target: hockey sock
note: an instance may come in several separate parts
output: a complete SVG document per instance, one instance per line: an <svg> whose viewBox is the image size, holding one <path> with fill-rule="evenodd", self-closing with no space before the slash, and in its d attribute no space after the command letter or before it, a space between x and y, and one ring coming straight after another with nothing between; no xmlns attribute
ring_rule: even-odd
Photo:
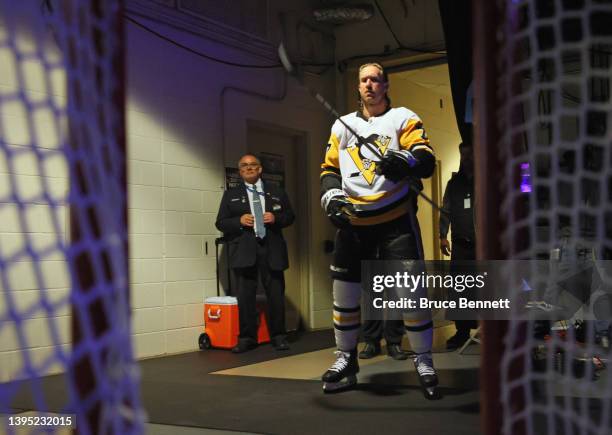
<svg viewBox="0 0 612 435"><path fill-rule="evenodd" d="M347 352L354 350L357 346L360 324L360 307L361 287L360 283L334 280L333 285L333 317L336 346L340 350Z"/></svg>
<svg viewBox="0 0 612 435"><path fill-rule="evenodd" d="M415 320L405 319L404 322L407 336L409 340L411 348L415 353L420 354L431 351L433 339L433 323L431 318Z"/></svg>

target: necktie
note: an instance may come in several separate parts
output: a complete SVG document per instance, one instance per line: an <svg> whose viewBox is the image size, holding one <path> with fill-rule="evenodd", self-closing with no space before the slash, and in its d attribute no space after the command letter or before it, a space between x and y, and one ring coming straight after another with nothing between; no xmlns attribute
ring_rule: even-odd
<svg viewBox="0 0 612 435"><path fill-rule="evenodd" d="M256 185L253 185L252 191L253 195L253 208L255 219L255 230L256 236L263 239L266 234L266 229L264 225L263 218L263 211L260 198L261 193L257 191Z"/></svg>

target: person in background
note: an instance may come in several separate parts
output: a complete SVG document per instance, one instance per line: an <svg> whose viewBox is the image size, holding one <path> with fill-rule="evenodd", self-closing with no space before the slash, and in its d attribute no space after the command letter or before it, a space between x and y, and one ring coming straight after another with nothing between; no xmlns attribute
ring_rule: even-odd
<svg viewBox="0 0 612 435"><path fill-rule="evenodd" d="M474 220L474 181L473 154L472 145L463 142L459 146L460 158L460 164L459 171L453 174L448 182L444 192L442 213L440 215L439 227L440 237L440 246L442 253L446 256L451 256L451 273L458 261L476 260L476 242ZM468 320L455 320L456 334L447 340L446 346L448 350L453 350L462 346L470 336L470 330L478 328L478 322L474 319ZM451 244L447 238L449 227L452 233L452 250Z"/></svg>
<svg viewBox="0 0 612 435"><path fill-rule="evenodd" d="M383 320L375 319L368 319L363 322L362 332L365 343L365 347L358 355L360 359L369 359L381 354L381 347L380 340L384 337L386 342L387 354L395 360L407 360L408 354L401 349L401 343L404 332L404 325L403 320L393 319L387 319Z"/></svg>
<svg viewBox="0 0 612 435"><path fill-rule="evenodd" d="M259 275L264 286L267 298L268 323L272 345L278 350L288 350L289 346L286 339L284 294L285 290L284 272L288 267L288 256L286 243L281 230L292 224L295 217L287 195L283 190L270 184L264 184L261 179L262 169L261 163L254 155L246 154L238 162L239 173L243 182L236 187L226 190L222 198L215 225L221 231L228 242L229 256L229 267L233 269L238 281L239 335L238 343L231 351L235 353L241 353L257 347L257 323L256 294Z"/></svg>

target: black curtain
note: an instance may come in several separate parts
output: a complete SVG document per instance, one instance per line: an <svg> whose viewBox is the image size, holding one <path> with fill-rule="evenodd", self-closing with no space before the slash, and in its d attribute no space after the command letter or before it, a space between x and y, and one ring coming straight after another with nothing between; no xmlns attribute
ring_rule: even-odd
<svg viewBox="0 0 612 435"><path fill-rule="evenodd" d="M445 40L453 102L458 126L463 142L472 144L472 123L465 123L466 95L473 78L472 65L472 0L439 0L439 6Z"/></svg>

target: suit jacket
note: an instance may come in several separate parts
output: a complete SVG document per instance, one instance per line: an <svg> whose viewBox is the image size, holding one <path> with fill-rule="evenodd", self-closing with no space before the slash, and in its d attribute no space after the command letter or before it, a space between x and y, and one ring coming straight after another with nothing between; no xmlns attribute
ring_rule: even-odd
<svg viewBox="0 0 612 435"><path fill-rule="evenodd" d="M476 239L475 236L474 214L475 210L474 203L475 199L474 194L474 181L467 176L460 168L459 172L453 173L445 189L443 199L443 210L448 213L440 213L439 229L441 238L446 238L450 226L452 233L453 245L457 242L469 242L474 243ZM465 207L467 198L469 198L470 208Z"/></svg>
<svg viewBox="0 0 612 435"><path fill-rule="evenodd" d="M239 186L226 190L222 198L215 225L223 234L228 243L229 255L229 267L234 268L249 267L255 265L257 241L253 227L241 227L240 218L243 214L251 213L248 195L245 184L241 182ZM275 224L266 224L266 239L268 246L268 262L271 270L280 271L288 269L288 260L287 247L281 229L292 224L295 218L289 199L283 190L272 185L264 185L263 189L265 196L265 211L274 213L275 219Z"/></svg>

